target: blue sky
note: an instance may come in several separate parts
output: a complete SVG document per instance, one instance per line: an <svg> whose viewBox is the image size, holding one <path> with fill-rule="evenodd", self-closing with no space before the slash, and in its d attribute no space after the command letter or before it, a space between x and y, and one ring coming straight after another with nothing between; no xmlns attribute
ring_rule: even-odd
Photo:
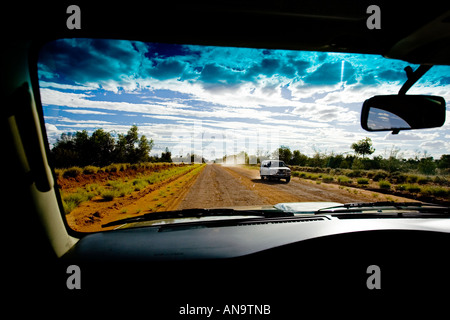
<svg viewBox="0 0 450 320"><path fill-rule="evenodd" d="M138 125L140 133L154 140L155 144L151 154L160 154L167 146L175 157L194 151L210 160L243 151L250 154L267 155L282 145L312 156L315 152L330 153L349 153L353 142L368 137L372 139L377 155L389 156L391 150L398 149L404 158L427 155L437 157L450 153L450 126L446 123L442 128L400 132L394 136L387 132L371 133L364 131L359 125L359 115L363 101L376 94L396 94L406 79L404 69L406 62L386 59L380 56L314 52L160 44L130 41L89 39L66 39L49 43L41 50L38 68L45 123L51 145L62 133L86 130L91 132L98 128L119 133L125 132L134 124ZM428 94L441 95L449 102L450 66L435 66L410 90L408 94Z"/></svg>

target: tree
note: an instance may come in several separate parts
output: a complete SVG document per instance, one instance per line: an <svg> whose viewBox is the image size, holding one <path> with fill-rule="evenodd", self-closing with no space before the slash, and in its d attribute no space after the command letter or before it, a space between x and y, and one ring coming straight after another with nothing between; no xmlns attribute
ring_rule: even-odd
<svg viewBox="0 0 450 320"><path fill-rule="evenodd" d="M61 167L68 167L76 165L78 157L78 153L75 147L75 135L71 133L62 133L60 138L56 142L53 147L50 153L50 157L56 167L60 168Z"/></svg>
<svg viewBox="0 0 450 320"><path fill-rule="evenodd" d="M126 134L118 134L118 140L116 144L115 153L116 162L122 162L135 163L149 161L149 153L153 147L154 143L152 139L148 140L144 134L139 139L138 132L138 127L134 124Z"/></svg>
<svg viewBox="0 0 450 320"><path fill-rule="evenodd" d="M363 159L365 156L365 155L369 155L373 154L375 150L372 146L372 142L370 138L366 137L365 139L360 140L357 142L352 144L351 147L355 152L356 153L362 155Z"/></svg>
<svg viewBox="0 0 450 320"><path fill-rule="evenodd" d="M306 155L300 154L302 153L298 150L294 150L293 153L292 157L291 162L292 165L303 166L305 166L307 162L308 158Z"/></svg>
<svg viewBox="0 0 450 320"><path fill-rule="evenodd" d="M102 129L98 129L94 131L89 140L89 149L87 150L90 154L90 163L99 166L104 166L109 164L114 161L113 157L113 153L115 148L115 143L114 139L110 133L105 131Z"/></svg>
<svg viewBox="0 0 450 320"><path fill-rule="evenodd" d="M435 174L437 165L436 164L433 158L434 157L427 157L421 159L418 165L418 169L420 173L424 174L429 175Z"/></svg>
<svg viewBox="0 0 450 320"><path fill-rule="evenodd" d="M162 162L172 162L172 158L171 153L168 148L167 146L165 149L165 152L162 152L161 157L162 158L160 158Z"/></svg>
<svg viewBox="0 0 450 320"><path fill-rule="evenodd" d="M273 155L274 159L278 157L278 159L283 161L287 164L291 164L290 163L292 157L292 153L288 146L282 146L276 150Z"/></svg>
<svg viewBox="0 0 450 320"><path fill-rule="evenodd" d="M448 154L442 154L440 158L438 163L438 167L441 169L445 169L450 168L450 155Z"/></svg>
<svg viewBox="0 0 450 320"><path fill-rule="evenodd" d="M90 137L86 130L81 131L74 133L63 133L54 145L51 151L51 159L56 167L85 166L89 165L104 166L108 165L114 162L121 163L130 163L145 162L150 160L149 154L154 144L152 139L148 140L143 134L139 139L138 128L134 124L126 134L119 134L117 140L113 137L111 133L100 129L95 130Z"/></svg>

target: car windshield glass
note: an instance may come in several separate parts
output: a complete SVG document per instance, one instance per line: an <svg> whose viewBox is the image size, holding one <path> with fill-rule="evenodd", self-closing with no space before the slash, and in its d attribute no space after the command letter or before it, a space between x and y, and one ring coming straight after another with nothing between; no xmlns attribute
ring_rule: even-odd
<svg viewBox="0 0 450 320"><path fill-rule="evenodd" d="M440 128L403 132L396 134L363 131L359 122L363 101L377 94L396 94L407 79L404 70L408 63L372 55L172 44L100 39L59 39L45 44L38 54L38 75L43 116L49 148L49 160L54 170L61 201L61 207L69 227L78 232L103 231L109 222L156 212L201 208L240 208L246 206L271 208L281 202L323 201L341 203L356 202L424 200L439 203L448 202L450 195L450 126L446 124ZM438 95L449 101L450 66L433 66L408 93ZM280 160L270 166L261 165L264 160Z"/></svg>

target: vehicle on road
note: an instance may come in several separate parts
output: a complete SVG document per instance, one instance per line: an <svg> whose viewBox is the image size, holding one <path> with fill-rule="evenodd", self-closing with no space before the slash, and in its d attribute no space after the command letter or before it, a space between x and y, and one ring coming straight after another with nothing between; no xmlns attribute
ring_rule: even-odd
<svg viewBox="0 0 450 320"><path fill-rule="evenodd" d="M285 179L287 184L291 178L291 170L283 161L279 160L262 160L260 168L260 176L262 180L275 180L279 181L281 179Z"/></svg>

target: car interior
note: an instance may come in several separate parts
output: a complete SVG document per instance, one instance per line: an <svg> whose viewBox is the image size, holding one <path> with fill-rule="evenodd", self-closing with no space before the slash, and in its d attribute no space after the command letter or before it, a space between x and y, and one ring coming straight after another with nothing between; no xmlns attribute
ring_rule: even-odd
<svg viewBox="0 0 450 320"><path fill-rule="evenodd" d="M307 311L335 314L370 314L387 310L398 312L412 311L424 303L445 300L450 280L447 252L450 241L449 207L440 208L418 217L407 218L395 211L409 212L397 207L390 218L368 218L350 214L347 206L345 215L338 211L322 212L316 216L230 219L223 225L216 221L135 227L102 232L84 233L72 230L65 218L53 168L50 162L38 77L39 50L47 43L59 39L85 38L112 39L196 45L370 54L422 66L450 66L450 8L446 2L426 3L383 1L241 1L172 1L161 3L81 3L81 29L70 29L66 26L68 3L42 4L8 4L5 12L15 18L2 21L2 30L7 30L2 51L2 117L4 192L3 229L5 278L9 294L22 305L35 300L40 301L37 312L45 314L60 304L70 314L145 314L150 317L183 318L182 307L191 306L194 318L205 317L197 307L212 306L217 310L210 317L226 317L224 306L270 305L269 315L252 314L264 318L297 318ZM400 131L443 126L445 120L445 100L441 97L410 101L401 94L382 99L383 91L362 106L363 129L371 131ZM388 105L404 105L404 109L390 116L405 119L398 128L384 127L384 120L371 119L391 110ZM367 8L374 3L381 9L380 29L369 29ZM70 274L68 266L79 266L81 288L69 289ZM374 265L380 268L379 289L370 288L371 274L368 268ZM420 77L418 72L407 72L409 87ZM246 307L246 317L256 310ZM245 316L234 309L234 316ZM407 106L415 104L414 113Z"/></svg>

